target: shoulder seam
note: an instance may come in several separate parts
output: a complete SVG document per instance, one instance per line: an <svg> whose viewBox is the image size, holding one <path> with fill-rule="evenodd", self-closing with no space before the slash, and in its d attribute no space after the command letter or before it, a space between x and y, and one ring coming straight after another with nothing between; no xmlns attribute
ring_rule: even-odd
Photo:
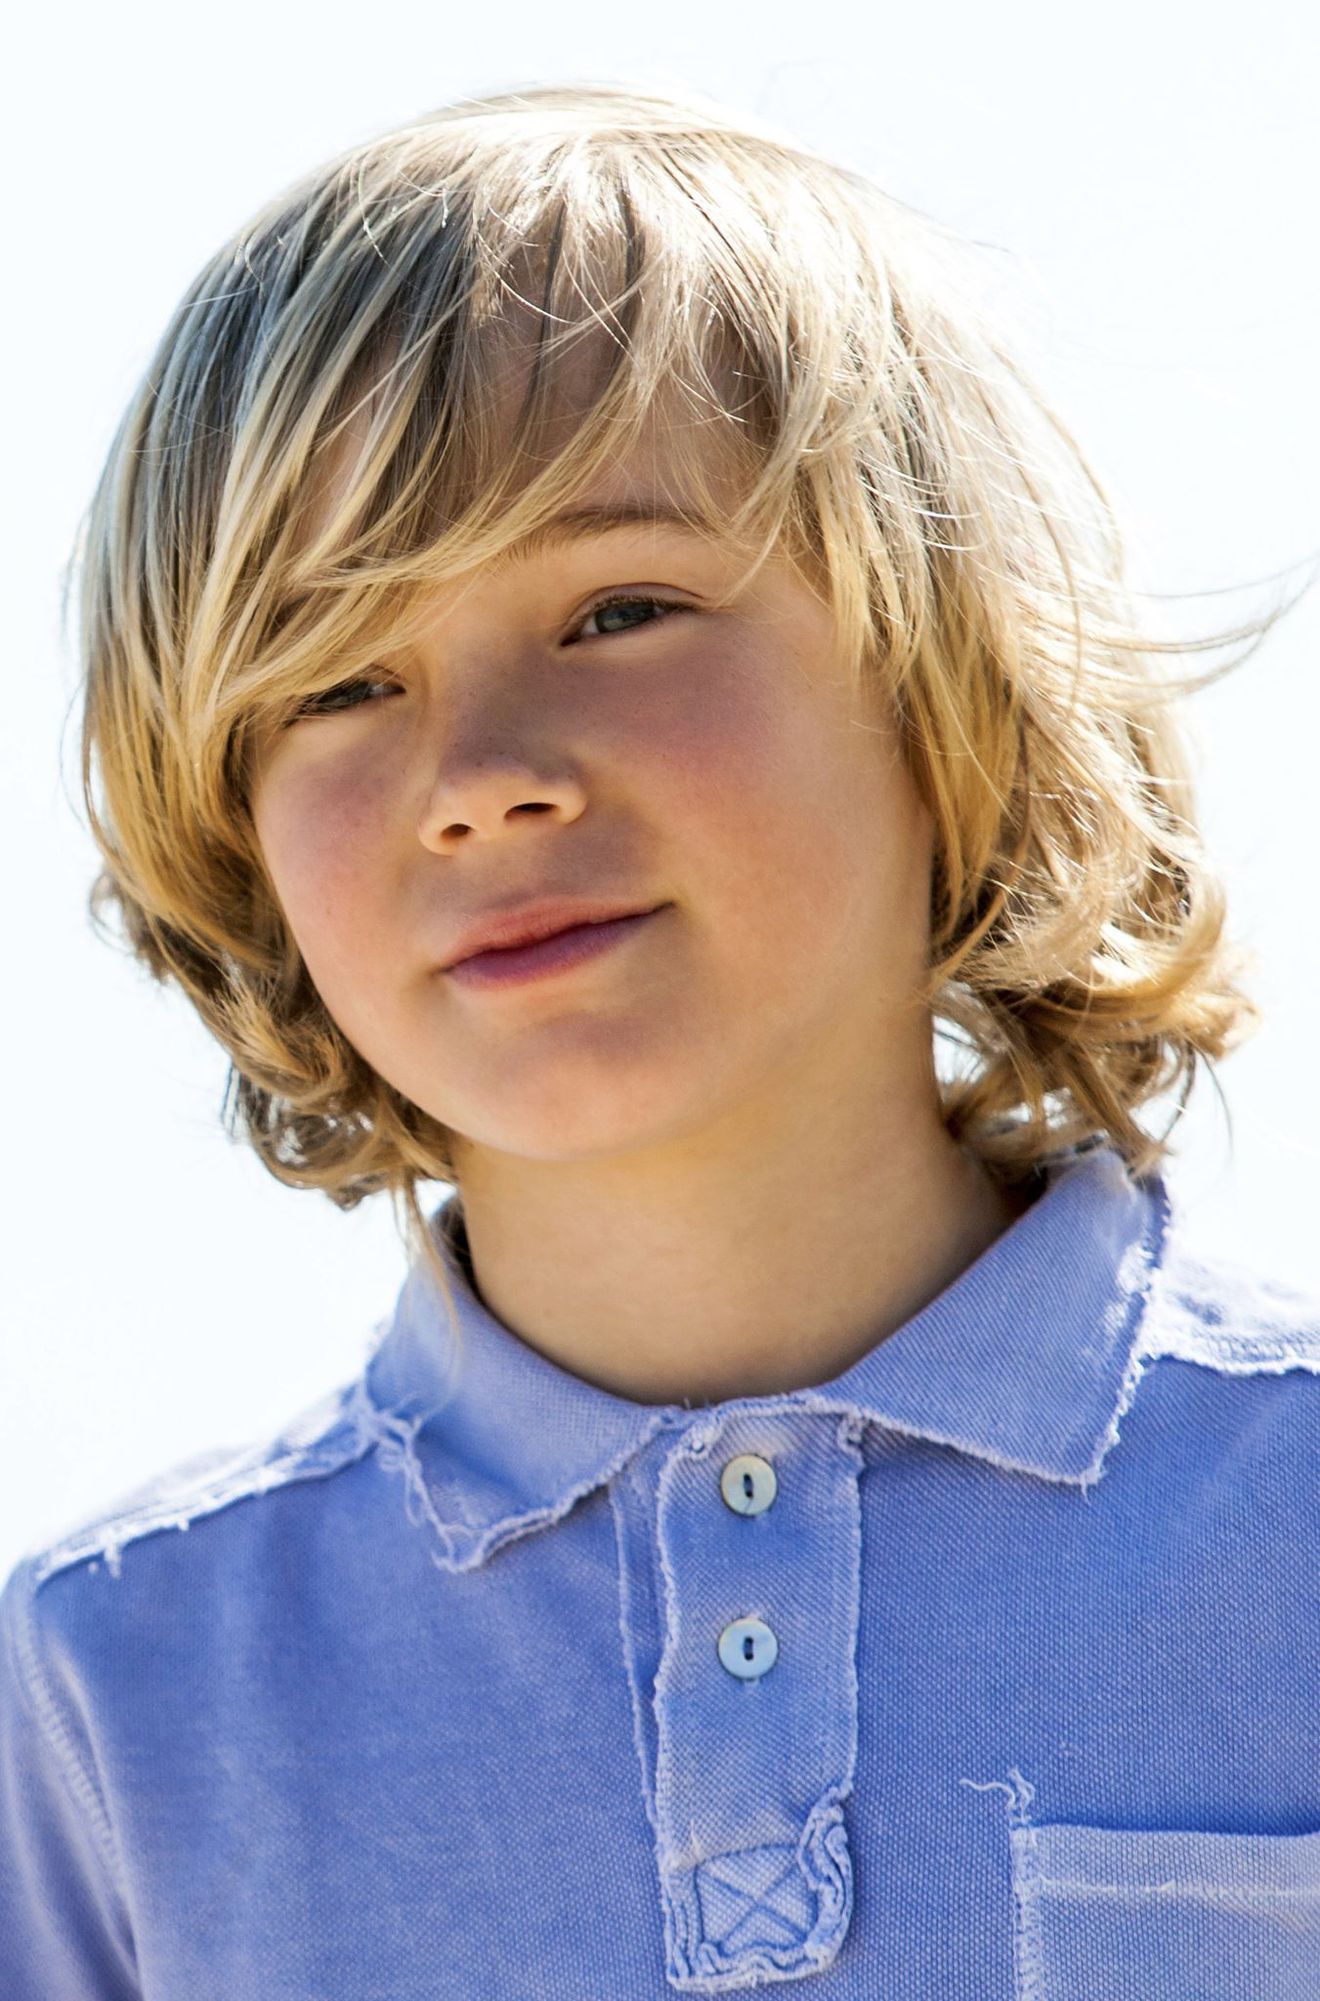
<svg viewBox="0 0 1320 2001"><path fill-rule="evenodd" d="M34 1592L58 1573L86 1560L104 1558L112 1575L119 1576L121 1551L129 1543L164 1529L188 1530L194 1521L215 1514L241 1500L265 1494L298 1481L332 1475L370 1452L375 1442L363 1417L365 1383L361 1377L319 1399L269 1442L206 1455L201 1460L161 1473L137 1506L94 1519L29 1556Z"/></svg>
<svg viewBox="0 0 1320 2001"><path fill-rule="evenodd" d="M1176 1263L1162 1272L1138 1346L1146 1360L1178 1359L1229 1374L1280 1374L1295 1370L1320 1374L1320 1299L1260 1272L1192 1246L1184 1248Z"/></svg>
<svg viewBox="0 0 1320 2001"><path fill-rule="evenodd" d="M1294 1343L1262 1336L1256 1339L1211 1332L1199 1334L1189 1329L1170 1331L1157 1346L1145 1348L1142 1357L1149 1365L1162 1360L1184 1361L1224 1374L1241 1375L1264 1374L1279 1375L1295 1371L1320 1375L1320 1346L1311 1352Z"/></svg>

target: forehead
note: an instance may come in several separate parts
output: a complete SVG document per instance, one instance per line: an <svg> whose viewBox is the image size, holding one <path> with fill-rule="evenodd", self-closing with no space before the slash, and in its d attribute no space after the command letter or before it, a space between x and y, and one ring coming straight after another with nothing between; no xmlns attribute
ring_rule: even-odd
<svg viewBox="0 0 1320 2001"><path fill-rule="evenodd" d="M699 421L681 407L672 393L649 408L641 436L603 469L597 469L540 520L511 542L497 561L497 568L613 530L629 530L635 539L695 532L706 538L731 536L730 523L748 487L748 468L721 427Z"/></svg>
<svg viewBox="0 0 1320 2001"><path fill-rule="evenodd" d="M473 413L481 447L472 446L463 414L435 457L444 468L449 519L457 519L496 485L505 511L520 501L528 487L573 446L585 427L595 430L594 465L583 464L580 476L496 560L498 565L529 557L558 544L627 524L639 532L691 524L708 535L726 525L749 488L754 459L735 421L672 380L663 381L614 453L597 415L603 389L598 362L584 351L554 357L536 391L536 422L526 423L526 406L537 357L526 341L502 328L496 355L486 357L480 372L480 411ZM335 546L358 533L375 510L366 491L372 430L385 418L390 366L386 358L338 435L314 457L297 509L296 542L301 551L327 533ZM444 539L444 508L437 508L436 539Z"/></svg>

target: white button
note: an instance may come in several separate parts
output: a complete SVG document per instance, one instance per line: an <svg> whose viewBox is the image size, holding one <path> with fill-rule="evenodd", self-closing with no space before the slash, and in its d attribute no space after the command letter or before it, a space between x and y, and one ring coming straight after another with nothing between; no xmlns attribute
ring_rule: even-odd
<svg viewBox="0 0 1320 2001"><path fill-rule="evenodd" d="M761 1455L745 1454L733 1458L725 1465L721 1478L721 1493L726 1504L734 1511L744 1515L756 1515L768 1508L774 1500L777 1492L777 1480L772 1464Z"/></svg>
<svg viewBox="0 0 1320 2001"><path fill-rule="evenodd" d="M772 1668L777 1659L778 1645L774 1632L758 1617L745 1617L728 1624L719 1636L718 1647L720 1661L728 1672L740 1679L758 1678Z"/></svg>

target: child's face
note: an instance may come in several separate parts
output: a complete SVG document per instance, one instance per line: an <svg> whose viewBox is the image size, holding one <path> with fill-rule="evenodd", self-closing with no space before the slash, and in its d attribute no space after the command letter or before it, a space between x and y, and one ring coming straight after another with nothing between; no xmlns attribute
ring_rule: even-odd
<svg viewBox="0 0 1320 2001"><path fill-rule="evenodd" d="M720 1120L756 1139L790 1078L920 1112L931 1025L907 1000L926 967L932 827L889 731L853 724L830 615L784 559L775 559L723 611L704 608L736 573L729 551L669 524L597 532L439 590L420 645L382 661L379 680L351 685L352 704L296 720L260 756L252 797L253 818L269 873L312 980L342 1032L380 1076L471 1145L540 1161L588 1161L692 1139ZM498 906L561 895L600 897L638 908L669 904L620 944L552 977L483 990L442 971L462 934ZM664 495L663 451L613 471L574 504ZM593 605L612 592L678 606L663 613L648 602L592 619Z"/></svg>

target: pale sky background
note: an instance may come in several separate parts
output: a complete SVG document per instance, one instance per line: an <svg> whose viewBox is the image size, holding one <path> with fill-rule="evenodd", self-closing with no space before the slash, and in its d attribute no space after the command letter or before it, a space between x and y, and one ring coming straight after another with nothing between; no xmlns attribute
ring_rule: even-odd
<svg viewBox="0 0 1320 2001"><path fill-rule="evenodd" d="M1299 588L1320 547L1315 29L1294 0L1190 11L1178 2L1086 8L948 0L938 7L840 4L722 8L673 0L662 9L426 7L401 0L183 7L123 2L32 14L6 112L7 692L0 760L9 949L3 1002L10 1114L0 1286L0 1570L163 1469L205 1449L261 1438L358 1369L404 1274L404 1257L384 1202L342 1215L322 1196L283 1189L220 1131L226 1061L179 998L162 992L90 933L83 901L97 861L77 803L75 665L57 630L61 573L115 423L177 298L203 260L262 200L330 152L458 96L554 78L622 76L693 86L786 126L992 250L1029 310L1038 371L1125 513L1135 583L1158 593L1197 593L1159 608L1171 631L1204 632L1259 613ZM1168 1177L1196 1238L1320 1295L1320 1101L1314 1059L1319 586L1274 630L1252 661L1192 706L1202 823L1229 886L1236 933L1256 950L1266 1026L1220 1071L1233 1137L1208 1076L1198 1084Z"/></svg>

